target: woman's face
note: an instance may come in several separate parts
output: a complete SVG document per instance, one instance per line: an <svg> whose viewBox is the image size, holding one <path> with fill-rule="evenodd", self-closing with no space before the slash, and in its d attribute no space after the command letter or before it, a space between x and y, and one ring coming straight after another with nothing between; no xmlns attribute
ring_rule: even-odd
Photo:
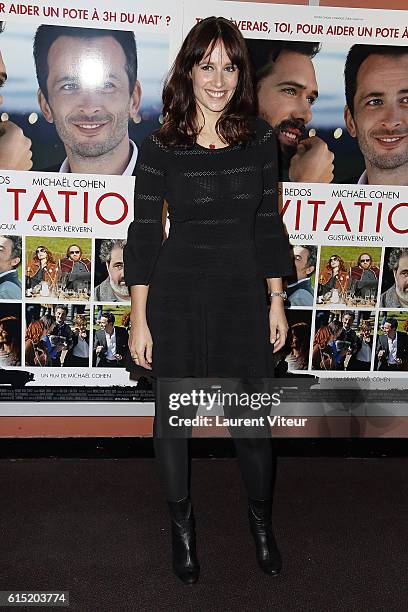
<svg viewBox="0 0 408 612"><path fill-rule="evenodd" d="M290 348L295 349L299 348L300 347L300 343L299 339L296 335L296 334L292 332L292 336L290 346Z"/></svg>
<svg viewBox="0 0 408 612"><path fill-rule="evenodd" d="M218 114L222 112L234 95L238 82L239 72L238 68L232 64L227 54L223 42L218 42L210 54L208 50L200 62L192 68L191 75L195 99L197 104L205 114L209 112Z"/></svg>
<svg viewBox="0 0 408 612"><path fill-rule="evenodd" d="M12 341L12 336L6 328L2 325L0 325L0 342L6 344Z"/></svg>
<svg viewBox="0 0 408 612"><path fill-rule="evenodd" d="M331 267L333 268L338 267L340 262L339 263L339 258L336 256L332 256L329 261Z"/></svg>
<svg viewBox="0 0 408 612"><path fill-rule="evenodd" d="M47 252L45 248L40 246L36 250L36 254L39 260L47 260L48 254L47 256Z"/></svg>

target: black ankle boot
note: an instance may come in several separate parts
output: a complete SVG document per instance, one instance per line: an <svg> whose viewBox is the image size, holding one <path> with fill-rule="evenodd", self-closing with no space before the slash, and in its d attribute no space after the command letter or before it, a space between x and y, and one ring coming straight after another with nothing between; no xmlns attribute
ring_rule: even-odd
<svg viewBox="0 0 408 612"><path fill-rule="evenodd" d="M168 501L171 519L172 537L173 569L176 575L186 584L193 584L198 580L200 568L196 554L195 522L192 505L189 497L175 502Z"/></svg>
<svg viewBox="0 0 408 612"><path fill-rule="evenodd" d="M256 546L256 556L259 565L264 572L275 577L280 572L282 564L281 556L276 543L272 529L271 518L271 508L272 504L271 500L255 500L248 497L248 512L250 527Z"/></svg>

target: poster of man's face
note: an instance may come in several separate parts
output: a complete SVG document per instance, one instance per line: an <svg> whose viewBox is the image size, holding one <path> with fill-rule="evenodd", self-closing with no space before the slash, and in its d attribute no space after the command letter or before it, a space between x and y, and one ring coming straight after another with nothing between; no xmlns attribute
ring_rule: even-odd
<svg viewBox="0 0 408 612"><path fill-rule="evenodd" d="M306 136L306 129L312 118L312 107L318 96L318 86L312 58L318 51L318 44L311 43L286 45L281 48L272 41L250 39L247 44L258 74L257 83L257 95L259 114L275 129L282 152L286 158L292 157L295 153L300 140Z"/></svg>
<svg viewBox="0 0 408 612"><path fill-rule="evenodd" d="M408 308L408 248L403 247L385 248L384 268L380 306L383 308Z"/></svg>
<svg viewBox="0 0 408 612"><path fill-rule="evenodd" d="M95 251L96 251L95 264L95 282L94 299L98 302L130 302L130 297L129 290L125 282L124 273L124 267L123 250L127 240L121 239L105 239L103 240L96 240Z"/></svg>
<svg viewBox="0 0 408 612"><path fill-rule="evenodd" d="M365 161L365 171L359 182L373 184L408 185L408 50L406 46L384 46L354 45L348 55L345 72L346 96L345 121L350 135L356 139Z"/></svg>
<svg viewBox="0 0 408 612"><path fill-rule="evenodd" d="M14 147L10 147L8 158L12 158L10 151L28 149L33 151L32 169L46 171L121 175L134 173L138 146L146 134L160 127L161 97L162 80L168 69L169 39L155 32L134 33L133 31L22 23L9 21L0 36L0 49L7 64L8 79L4 108L8 118L19 132L19 138L14 137ZM7 156L2 154L2 144L6 142L0 138L0 168L29 169L28 164L7 165ZM4 68L3 81L7 77Z"/></svg>
<svg viewBox="0 0 408 612"><path fill-rule="evenodd" d="M286 294L287 292L287 307L298 306L313 306L314 298L314 284L318 249L316 245L308 245L295 245L293 248L293 256L294 272L292 276L287 279Z"/></svg>
<svg viewBox="0 0 408 612"><path fill-rule="evenodd" d="M276 131L281 157L280 171L281 179L296 182L333 182L408 185L408 142L407 133L408 127L406 95L408 67L407 46L349 45L339 43L291 41L248 38L247 43L254 70L258 112ZM346 111L342 117L345 103Z"/></svg>
<svg viewBox="0 0 408 612"><path fill-rule="evenodd" d="M42 25L37 30L34 43L34 55L39 86L38 97L40 107L46 120L54 124L67 153L69 167L74 171L84 171L87 166L95 172L99 166L101 174L105 169L105 164L109 162L110 173L122 174L129 162L133 149L129 141L128 124L130 119L134 119L139 109L141 96L141 87L137 77L137 58L135 37L132 32L87 29Z"/></svg>

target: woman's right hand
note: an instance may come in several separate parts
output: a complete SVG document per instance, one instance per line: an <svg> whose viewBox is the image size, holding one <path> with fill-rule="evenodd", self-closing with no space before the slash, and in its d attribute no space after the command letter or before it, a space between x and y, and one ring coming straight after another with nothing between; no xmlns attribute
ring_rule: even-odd
<svg viewBox="0 0 408 612"><path fill-rule="evenodd" d="M128 343L131 357L136 365L139 365L146 369L152 370L152 353L153 343L150 331L147 322L133 322L130 329L129 337L129 341Z"/></svg>

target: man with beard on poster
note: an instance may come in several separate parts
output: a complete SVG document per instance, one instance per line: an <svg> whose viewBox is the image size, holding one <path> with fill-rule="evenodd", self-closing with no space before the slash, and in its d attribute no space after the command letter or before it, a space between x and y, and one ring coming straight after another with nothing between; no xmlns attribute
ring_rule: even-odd
<svg viewBox="0 0 408 612"><path fill-rule="evenodd" d="M357 266L352 266L350 273L350 280L351 286L354 290L356 296L365 298L372 292L377 293L380 270L373 262L372 256L368 252L363 252L358 256Z"/></svg>
<svg viewBox="0 0 408 612"><path fill-rule="evenodd" d="M141 88L137 76L137 56L134 32L126 31L42 25L37 29L34 42L34 56L39 87L38 101L46 121L54 123L58 134L64 145L67 156L63 162L45 170L59 172L92 173L114 175L134 175L137 156L137 146L129 139L128 122L137 116L141 97Z"/></svg>
<svg viewBox="0 0 408 612"><path fill-rule="evenodd" d="M388 290L381 294L380 303L380 307L385 308L408 308L408 248L396 248L391 251L388 260L388 266L394 277L394 283Z"/></svg>
<svg viewBox="0 0 408 612"><path fill-rule="evenodd" d="M99 256L101 262L106 265L106 269L108 273L108 277L95 287L95 301L104 302L113 302L130 301L130 297L128 288L125 282L124 275L123 250L127 241L123 239L107 239L101 241Z"/></svg>
<svg viewBox="0 0 408 612"><path fill-rule="evenodd" d="M312 182L329 183L333 180L334 156L323 140L316 136L306 137L306 127L312 119L312 107L318 96L318 87L312 59L319 51L320 43L311 42L276 41L257 39L245 39L252 60L255 76L259 115L267 121L275 130L280 148L281 158L280 179L296 182Z"/></svg>
<svg viewBox="0 0 408 612"><path fill-rule="evenodd" d="M9 120L0 122L0 169L5 170L30 170L32 166L31 140L25 136L21 128ZM0 51L0 87L3 87L6 82L8 77L5 64ZM0 21L0 34L4 29L5 25L4 21ZM3 102L3 96L0 96L0 106Z"/></svg>
<svg viewBox="0 0 408 612"><path fill-rule="evenodd" d="M82 248L74 243L69 245L66 252L66 257L59 260L60 278L63 278L67 288L72 289L76 291L80 290L83 286L89 286L91 281L91 262L88 258L83 257Z"/></svg>
<svg viewBox="0 0 408 612"><path fill-rule="evenodd" d="M408 46L368 45L358 45L351 46L345 65L345 86L346 104L344 114L346 126L351 136L357 139L359 147L363 155L366 168L360 178L348 181L363 184L398 185L408 185Z"/></svg>

